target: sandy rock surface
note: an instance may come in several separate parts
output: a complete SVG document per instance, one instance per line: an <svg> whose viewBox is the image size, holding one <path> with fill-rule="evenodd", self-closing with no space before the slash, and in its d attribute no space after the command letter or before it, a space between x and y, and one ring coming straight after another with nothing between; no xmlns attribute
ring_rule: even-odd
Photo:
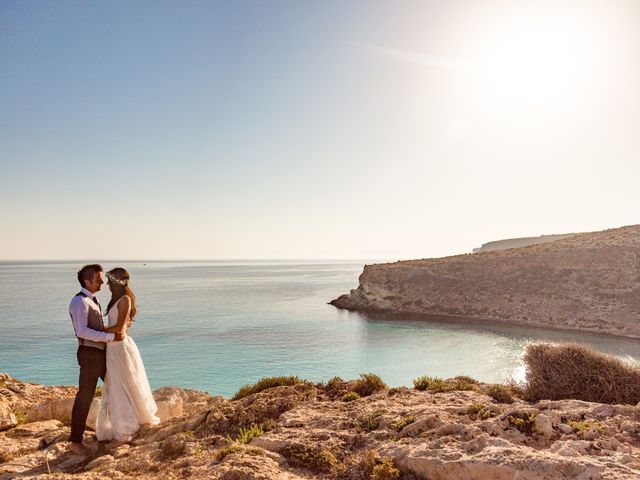
<svg viewBox="0 0 640 480"><path fill-rule="evenodd" d="M67 451L69 428L57 419L30 421L0 432L0 479L19 478L102 479L136 478L149 479L183 478L246 479L365 479L384 471L392 476L378 478L457 480L504 479L640 479L640 410L637 406L599 404L574 400L498 403L484 393L487 385L476 384L473 390L435 393L404 388L383 390L349 402L342 399L354 382L335 382L330 385L306 383L269 389L236 401L214 399L202 392L163 389L158 396L170 399L174 405L181 396L183 414L153 427L143 427L134 441L114 448L95 441L87 431L85 442L92 450L88 456L72 455ZM56 399L60 388L38 386L41 400L48 388ZM29 384L18 391L37 388ZM254 436L246 434L253 427Z"/></svg>

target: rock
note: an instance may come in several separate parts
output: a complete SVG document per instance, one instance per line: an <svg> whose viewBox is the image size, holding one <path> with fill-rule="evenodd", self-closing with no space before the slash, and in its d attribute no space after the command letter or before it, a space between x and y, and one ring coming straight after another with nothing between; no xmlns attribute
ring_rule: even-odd
<svg viewBox="0 0 640 480"><path fill-rule="evenodd" d="M69 397L55 400L51 403L52 417L60 421L66 425L71 425L71 420L72 410L75 398L75 396Z"/></svg>
<svg viewBox="0 0 640 480"><path fill-rule="evenodd" d="M639 425L635 422L629 421L623 421L620 426L620 430L624 432L633 433L637 432L637 425Z"/></svg>
<svg viewBox="0 0 640 480"><path fill-rule="evenodd" d="M20 436L40 436L47 432L58 430L62 427L62 423L57 420L48 420L42 421L28 423L18 426L7 433L13 437Z"/></svg>
<svg viewBox="0 0 640 480"><path fill-rule="evenodd" d="M574 429L569 425L563 423L559 423L557 428L561 433L569 435L574 433Z"/></svg>
<svg viewBox="0 0 640 480"><path fill-rule="evenodd" d="M111 467L115 458L111 455L104 455L99 457L98 457L93 460L87 464L86 469L89 470L103 470Z"/></svg>
<svg viewBox="0 0 640 480"><path fill-rule="evenodd" d="M540 433L546 436L550 436L554 435L553 422L551 418L547 414L541 413L536 416L535 421L535 429Z"/></svg>
<svg viewBox="0 0 640 480"><path fill-rule="evenodd" d="M8 403L0 397L0 431L6 430L12 428L18 424L15 414L12 412Z"/></svg>
<svg viewBox="0 0 640 480"><path fill-rule="evenodd" d="M184 439L174 435L170 437L163 441L162 446L162 452L164 456L169 457L176 457L184 452L186 443Z"/></svg>
<svg viewBox="0 0 640 480"><path fill-rule="evenodd" d="M156 414L163 422L171 418L182 416L184 412L183 407L183 397L173 388L165 388L154 391L154 397L158 410Z"/></svg>

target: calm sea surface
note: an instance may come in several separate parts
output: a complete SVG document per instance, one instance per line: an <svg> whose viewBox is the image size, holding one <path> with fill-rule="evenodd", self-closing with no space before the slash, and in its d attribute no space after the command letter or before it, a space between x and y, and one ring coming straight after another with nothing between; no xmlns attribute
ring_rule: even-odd
<svg viewBox="0 0 640 480"><path fill-rule="evenodd" d="M526 343L537 339L581 341L634 362L640 359L640 342L624 338L498 326L485 326L405 320L401 318L373 319L336 309L326 302L355 287L364 262L241 261L173 262L102 262L106 269L123 265L132 275L131 287L138 296L138 316L130 333L140 349L152 387L171 385L204 390L229 397L242 385L271 375L296 375L316 381L326 380L337 375L349 380L362 372L376 372L391 386L410 385L413 378L425 374L444 377L466 374L484 381L502 381L521 371L519 358ZM76 384L78 371L75 357L76 343L67 309L69 300L79 289L75 276L82 262L34 263L0 263L0 370L22 380L47 384ZM108 305L109 293L105 286L98 296L103 306Z"/></svg>

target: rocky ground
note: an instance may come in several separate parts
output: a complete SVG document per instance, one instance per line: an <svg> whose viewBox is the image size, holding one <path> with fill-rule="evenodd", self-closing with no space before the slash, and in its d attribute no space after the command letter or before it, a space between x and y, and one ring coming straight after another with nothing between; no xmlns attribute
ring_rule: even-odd
<svg viewBox="0 0 640 480"><path fill-rule="evenodd" d="M509 324L547 328L567 329L619 335L640 338L640 249L640 224L598 232L578 234L547 243L503 250L433 259L403 261L394 263L367 265L359 279L359 286L330 303L340 308L368 313L382 313L390 318L405 316Z"/></svg>
<svg viewBox="0 0 640 480"><path fill-rule="evenodd" d="M50 387L23 383L3 374L0 385L0 479L21 478L96 479L140 478L144 479L203 478L232 480L251 479L427 479L431 480L518 479L640 479L640 407L628 405L607 405L573 400L547 401L531 404L515 398L511 404L508 390L461 379L430 383L428 389L386 388L360 380L347 382L336 379L323 385L304 382L267 389L234 401L189 390L166 388L155 391L164 421L156 427L143 427L134 441L114 449L94 441L89 430L84 439L93 452L85 457L68 453L69 407L76 389L72 387Z"/></svg>

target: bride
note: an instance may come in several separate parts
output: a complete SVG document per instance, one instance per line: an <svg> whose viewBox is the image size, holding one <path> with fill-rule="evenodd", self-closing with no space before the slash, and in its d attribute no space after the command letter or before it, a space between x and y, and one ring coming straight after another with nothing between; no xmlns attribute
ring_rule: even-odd
<svg viewBox="0 0 640 480"><path fill-rule="evenodd" d="M112 440L119 442L129 442L142 424L157 424L161 421L156 415L157 409L138 348L131 337L126 334L134 320L136 313L135 296L128 285L130 276L124 268L113 268L106 275L112 296L107 308L108 326L104 331L114 333L125 333L123 341L108 343L106 353L106 374L102 391L101 407L96 422L96 436L99 441Z"/></svg>

